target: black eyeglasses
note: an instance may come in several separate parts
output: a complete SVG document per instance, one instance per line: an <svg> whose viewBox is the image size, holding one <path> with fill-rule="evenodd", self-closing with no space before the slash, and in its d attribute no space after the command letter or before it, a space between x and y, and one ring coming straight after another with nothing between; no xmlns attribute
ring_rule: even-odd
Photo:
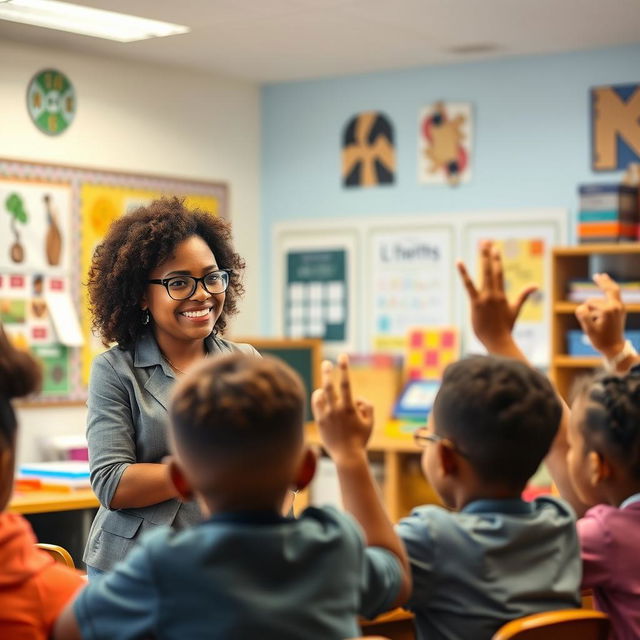
<svg viewBox="0 0 640 640"><path fill-rule="evenodd" d="M454 449L457 453L466 458L470 457L466 453L462 451L452 442L447 437L430 432L427 427L419 427L414 431L413 436L415 444L421 448L426 448L429 443L436 443L444 440L448 443L450 447Z"/></svg>
<svg viewBox="0 0 640 640"><path fill-rule="evenodd" d="M223 294L227 289L230 279L231 269L221 269L209 273L204 276L199 278L187 275L178 275L163 279L153 279L146 281L150 284L158 284L165 287L169 296L173 299L179 301L189 299L196 291L199 283L201 282L207 292L213 295Z"/></svg>
<svg viewBox="0 0 640 640"><path fill-rule="evenodd" d="M413 436L415 444L421 448L425 448L430 443L436 443L444 439L443 436L438 435L434 433L429 432L428 427L419 427L414 431Z"/></svg>

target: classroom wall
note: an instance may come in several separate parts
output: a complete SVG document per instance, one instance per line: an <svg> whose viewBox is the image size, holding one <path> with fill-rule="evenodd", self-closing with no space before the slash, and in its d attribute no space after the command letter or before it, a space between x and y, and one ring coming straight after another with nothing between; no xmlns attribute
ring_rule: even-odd
<svg viewBox="0 0 640 640"><path fill-rule="evenodd" d="M266 86L262 90L262 151L262 280L263 302L262 327L264 334L274 334L272 300L268 292L274 257L270 251L273 224L287 220L338 218L467 211L490 211L540 207L563 207L575 212L577 204L576 189L579 183L595 181L619 181L620 173L594 174L590 169L589 88L595 85L640 82L640 44L604 50L544 56L509 58L495 61L432 67ZM417 125L419 108L439 100L472 102L475 110L475 141L472 182L457 187L420 185L417 181ZM386 113L395 125L397 169L395 186L347 189L341 187L341 138L344 125L355 113L373 109Z"/></svg>
<svg viewBox="0 0 640 640"><path fill-rule="evenodd" d="M254 335L259 331L259 193L260 95L258 86L246 82L182 70L86 56L2 42L0 46L0 57L3 61L0 71L0 155L36 161L52 162L171 175L188 178L227 182L230 188L231 219L235 229L236 249L245 257L248 266L245 279L247 293L232 329L239 334ZM25 104L27 84L34 73L48 66L53 66L65 72L74 83L78 100L78 111L73 125L60 137L49 137L39 132L30 121ZM18 460L34 460L38 455L36 437L42 433L84 433L85 408L71 407L51 409L20 409L21 430L18 449Z"/></svg>

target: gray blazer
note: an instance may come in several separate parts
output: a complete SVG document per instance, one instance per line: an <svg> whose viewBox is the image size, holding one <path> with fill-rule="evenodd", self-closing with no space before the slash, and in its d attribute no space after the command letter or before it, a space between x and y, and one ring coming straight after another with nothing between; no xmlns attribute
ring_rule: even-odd
<svg viewBox="0 0 640 640"><path fill-rule="evenodd" d="M92 487L101 504L91 527L83 558L86 564L97 569L108 570L126 555L143 532L158 525L171 525L180 529L200 521L200 510L195 502L183 503L175 499L141 508L112 510L109 506L124 470L133 463L159 463L169 453L166 430L168 399L176 376L162 355L150 330L136 342L133 352L114 347L96 357L92 366L89 386L87 434ZM212 335L204 341L209 354L221 354L239 351L260 356L249 344L236 344Z"/></svg>

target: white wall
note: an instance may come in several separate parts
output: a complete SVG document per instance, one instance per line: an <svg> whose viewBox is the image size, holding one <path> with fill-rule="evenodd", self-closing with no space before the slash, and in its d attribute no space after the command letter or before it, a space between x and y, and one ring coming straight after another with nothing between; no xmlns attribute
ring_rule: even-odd
<svg viewBox="0 0 640 640"><path fill-rule="evenodd" d="M0 47L0 106L0 155L20 159L172 175L180 177L227 182L230 189L231 217L235 232L235 247L246 260L248 267L245 275L246 295L237 318L231 328L235 334L254 335L259 332L259 188L260 98L258 85L179 69L138 64L112 59L98 58L1 42ZM26 107L26 87L33 74L46 67L58 68L70 78L75 87L78 103L77 115L72 126L59 137L49 137L39 132L29 119ZM84 431L85 408L67 408L19 410L21 430L18 446L18 461L34 460L37 455L35 439L41 433L80 433Z"/></svg>

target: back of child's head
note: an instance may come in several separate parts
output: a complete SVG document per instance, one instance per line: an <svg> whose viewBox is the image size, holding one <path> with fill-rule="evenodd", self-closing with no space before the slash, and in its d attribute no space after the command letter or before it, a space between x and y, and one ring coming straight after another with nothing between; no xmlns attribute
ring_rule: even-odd
<svg viewBox="0 0 640 640"><path fill-rule="evenodd" d="M558 429L562 413L562 407L549 381L543 375L526 365L515 360L490 356L473 356L454 363L447 368L433 407L436 433L451 439L460 453L467 459L480 479L487 483L518 489L525 486L548 452Z"/></svg>
<svg viewBox="0 0 640 640"><path fill-rule="evenodd" d="M37 362L26 352L16 349L10 342L4 330L0 324L0 448L14 447L17 424L15 414L11 404L11 399L25 396L35 391L39 388L41 380L41 371Z"/></svg>
<svg viewBox="0 0 640 640"><path fill-rule="evenodd" d="M607 374L600 374L581 380L574 391L574 397L583 397L586 401L584 415L580 425L587 450L597 450L613 458L627 470L632 478L640 480L640 373L632 373L626 376L620 377Z"/></svg>
<svg viewBox="0 0 640 640"><path fill-rule="evenodd" d="M203 461L214 460L224 463L234 463L257 458L274 462L289 454L302 443L305 402L305 391L299 376L285 363L274 357L259 358L239 353L208 359L187 374L177 385L173 395L170 412L174 440L177 448L190 459Z"/></svg>

